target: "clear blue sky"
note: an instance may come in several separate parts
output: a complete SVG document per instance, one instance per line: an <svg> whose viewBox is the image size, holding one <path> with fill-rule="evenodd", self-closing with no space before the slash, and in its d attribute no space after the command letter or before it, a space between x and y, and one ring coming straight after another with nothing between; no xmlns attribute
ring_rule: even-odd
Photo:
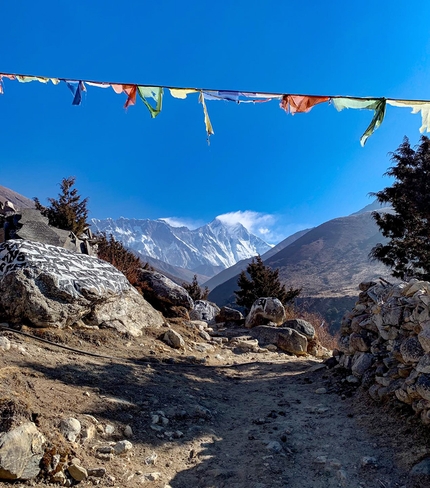
<svg viewBox="0 0 430 488"><path fill-rule="evenodd" d="M210 101L206 102L215 132L208 148L201 109L194 94L186 100L173 99L166 92L162 112L154 121L141 102L124 111L125 96L90 86L81 106L71 106L72 96L65 85L56 86L5 80L5 94L0 96L1 123L0 136L0 184L46 203L46 197L57 195L61 178L76 175L79 192L88 198L92 217L174 218L182 222L205 223L222 214L242 211L252 229L269 228L266 238L274 242L296 230L353 212L370 203L368 192L380 190L390 182L382 176L390 164L388 153L396 149L406 134L414 145L419 141L420 115L411 115L409 109L387 107L385 121L362 149L358 140L373 116L370 111L347 110L340 113L327 104L316 106L309 114L288 115L279 108L277 101L258 105ZM1 2L0 28L2 36L0 71L40 75L148 84L291 93L430 99L430 47L429 32L430 4L425 1L279 1L189 2L165 1L88 1L84 2L46 1L27 1Z"/></svg>

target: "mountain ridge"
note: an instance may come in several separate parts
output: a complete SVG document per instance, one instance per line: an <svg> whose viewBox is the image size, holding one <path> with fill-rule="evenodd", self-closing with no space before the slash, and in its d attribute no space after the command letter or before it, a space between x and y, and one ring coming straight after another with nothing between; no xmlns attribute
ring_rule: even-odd
<svg viewBox="0 0 430 488"><path fill-rule="evenodd" d="M97 232L105 232L123 243L126 247L143 256L148 256L165 262L171 265L193 271L203 269L213 275L221 269L227 268L233 265L238 261L270 250L271 246L258 237L252 234L242 224L228 225L217 219L196 229L191 230L184 226L180 227L173 227L164 220L136 219L129 219L121 217L120 219L91 219L91 228Z"/></svg>

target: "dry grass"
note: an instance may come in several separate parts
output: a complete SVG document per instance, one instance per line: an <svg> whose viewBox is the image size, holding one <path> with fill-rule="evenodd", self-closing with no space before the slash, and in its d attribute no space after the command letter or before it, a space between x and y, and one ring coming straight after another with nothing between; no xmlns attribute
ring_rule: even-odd
<svg viewBox="0 0 430 488"><path fill-rule="evenodd" d="M315 330L318 341L321 345L327 349L332 350L336 348L339 336L339 332L333 335L329 330L329 326L323 318L317 313L300 310L296 308L290 307L286 309L286 320L295 319L302 319L312 324Z"/></svg>

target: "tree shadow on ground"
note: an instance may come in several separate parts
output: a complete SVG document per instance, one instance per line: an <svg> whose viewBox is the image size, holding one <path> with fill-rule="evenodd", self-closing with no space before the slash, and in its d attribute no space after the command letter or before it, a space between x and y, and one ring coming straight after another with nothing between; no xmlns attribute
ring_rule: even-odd
<svg viewBox="0 0 430 488"><path fill-rule="evenodd" d="M223 486L230 487L257 486L263 472L269 470L270 475L282 480L286 469L283 465L289 455L281 438L282 432L292 421L289 414L290 405L301 401L290 394L291 381L303 381L303 372L316 362L303 360L278 363L259 362L226 366L211 366L188 364L147 363L137 360L119 362L89 358L87 362L74 363L70 360L50 365L27 360L19 361L19 366L33 372L38 377L52 381L55 389L62 385L79 392L62 410L70 415L90 414L105 423L112 423L118 427L118 439L124 437L120 430L129 424L134 432L133 445L143 444L153 449L179 447L186 469L176 473L169 483L172 488ZM261 457L261 450L272 439L278 441L283 450L280 456L266 460ZM153 424L153 415L166 416L169 425ZM89 391L90 399L79 403L84 391ZM59 415L61 410L57 405Z"/></svg>

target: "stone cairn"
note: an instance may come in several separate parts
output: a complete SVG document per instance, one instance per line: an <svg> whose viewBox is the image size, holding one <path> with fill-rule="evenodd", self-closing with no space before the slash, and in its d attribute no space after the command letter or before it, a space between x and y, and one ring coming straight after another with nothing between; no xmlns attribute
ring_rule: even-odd
<svg viewBox="0 0 430 488"><path fill-rule="evenodd" d="M413 279L407 283L391 284L387 282L364 282L359 287L361 291L359 298L353 310L345 315L342 321L338 350L334 352L338 359L340 365L350 370L355 377L360 379L363 386L368 389L370 396L376 401L396 399L410 405L425 424L430 424L430 283Z"/></svg>

